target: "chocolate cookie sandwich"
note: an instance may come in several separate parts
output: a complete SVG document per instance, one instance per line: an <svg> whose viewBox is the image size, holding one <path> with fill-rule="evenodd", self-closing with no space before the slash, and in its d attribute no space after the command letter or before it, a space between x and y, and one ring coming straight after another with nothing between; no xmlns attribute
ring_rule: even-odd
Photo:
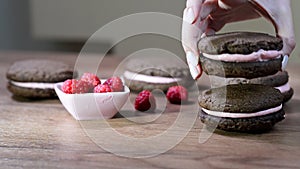
<svg viewBox="0 0 300 169"><path fill-rule="evenodd" d="M139 92L143 90L151 90L158 89L167 92L168 88L172 86L181 85L188 88L190 86L194 83L190 74L188 66L184 63L176 60L167 60L166 58L156 57L146 58L134 58L127 61L125 70L123 74L123 77L127 86L129 86L130 90L135 92Z"/></svg>
<svg viewBox="0 0 300 169"><path fill-rule="evenodd" d="M281 39L267 34L262 33L242 32L235 32L233 33L228 33L209 36L202 38L199 42L198 47L201 52L200 59L201 64L204 72L209 75L213 75L223 77L241 77L245 78L250 79L258 77L271 75L276 73L282 69L282 63L283 59L281 55L283 54L281 50L283 47L283 43Z"/></svg>
<svg viewBox="0 0 300 169"><path fill-rule="evenodd" d="M25 60L23 61L18 61L12 64L8 70L6 76L8 80L8 84L7 87L10 92L15 96L28 98L33 99L39 99L52 98L57 97L53 87L55 83L64 81L67 79L71 79L76 75L76 71L74 74L73 68L66 64L59 62L47 60Z"/></svg>
<svg viewBox="0 0 300 169"><path fill-rule="evenodd" d="M259 133L268 131L272 129L274 125L284 119L285 114L282 105L283 97L279 90L269 86L264 85L250 84L235 84L216 88L214 88L204 91L200 97L199 103L202 108L200 115L201 121L207 125L212 127L216 127L221 130L238 132Z"/></svg>
<svg viewBox="0 0 300 169"><path fill-rule="evenodd" d="M213 87L219 87L231 84L260 84L269 86L273 87L277 89L281 92L284 97L284 102L288 101L292 98L294 91L291 87L288 82L289 80L289 76L287 71L280 71L276 73L277 74L267 76L250 79L242 78L227 78L215 76L210 76L210 80L212 88Z"/></svg>

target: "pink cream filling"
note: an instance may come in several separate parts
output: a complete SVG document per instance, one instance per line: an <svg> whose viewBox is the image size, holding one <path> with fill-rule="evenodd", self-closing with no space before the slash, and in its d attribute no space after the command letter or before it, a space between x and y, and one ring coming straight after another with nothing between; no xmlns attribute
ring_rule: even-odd
<svg viewBox="0 0 300 169"><path fill-rule="evenodd" d="M21 82L9 81L14 85L19 87L30 88L45 89L54 89L54 84L56 83L42 83L26 82Z"/></svg>
<svg viewBox="0 0 300 169"><path fill-rule="evenodd" d="M274 87L279 90L280 90L281 93L284 93L290 90L291 88L289 84L287 82L286 84L278 87Z"/></svg>
<svg viewBox="0 0 300 169"><path fill-rule="evenodd" d="M257 112L251 113L233 113L225 112L213 111L202 108L203 111L208 114L211 115L219 117L230 118L242 118L257 117L274 113L280 111L282 108L282 103L280 106L273 108Z"/></svg>
<svg viewBox="0 0 300 169"><path fill-rule="evenodd" d="M144 75L132 72L126 71L124 73L124 77L128 79L133 80L145 82L150 83L163 84L174 83L179 81L183 79L179 78L174 78L164 77L152 76Z"/></svg>
<svg viewBox="0 0 300 169"><path fill-rule="evenodd" d="M261 49L260 51L254 52L250 54L242 55L244 54L223 54L215 55L204 53L203 52L203 56L213 60L218 60L228 62L240 62L259 61L266 61L270 59L274 59L280 57L283 53L282 51L270 50L266 51Z"/></svg>

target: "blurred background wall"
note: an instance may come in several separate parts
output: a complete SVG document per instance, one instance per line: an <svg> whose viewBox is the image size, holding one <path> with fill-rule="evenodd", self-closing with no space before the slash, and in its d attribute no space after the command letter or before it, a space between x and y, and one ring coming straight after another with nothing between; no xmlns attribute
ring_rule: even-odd
<svg viewBox="0 0 300 169"><path fill-rule="evenodd" d="M81 46L83 42L68 41L64 40L54 39L51 40L42 38L35 37L32 32L32 27L31 25L33 21L31 15L31 6L29 0L0 0L0 19L1 23L0 30L0 38L1 36L0 45L0 50L28 50L33 51L31 50L48 51L76 51Z"/></svg>
<svg viewBox="0 0 300 169"><path fill-rule="evenodd" d="M185 0L122 0L52 0L0 0L0 18L1 22L0 33L1 38L0 45L0 50L27 50L60 51L69 51L78 52L84 43L93 33L104 25L120 17L139 12L163 12L181 17L185 4ZM124 56L142 48L157 47L169 50L181 56L184 56L180 43L176 40L165 37L154 35L143 35L134 37L127 39L116 46L113 50L116 54ZM270 23L262 19L251 21L226 25L222 32L241 30L259 31L274 34L274 30ZM300 6L300 0L292 0L292 5L294 16L294 20L297 42L300 43L300 11L296 8ZM104 41L94 45L100 50L109 44L109 41ZM299 43L293 55L299 60L300 52Z"/></svg>

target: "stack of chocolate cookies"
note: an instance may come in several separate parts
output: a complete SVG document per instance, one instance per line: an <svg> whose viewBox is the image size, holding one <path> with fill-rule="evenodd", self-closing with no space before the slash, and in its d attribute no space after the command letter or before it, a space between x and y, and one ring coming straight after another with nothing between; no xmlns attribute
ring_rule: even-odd
<svg viewBox="0 0 300 169"><path fill-rule="evenodd" d="M289 100L293 94L293 89L288 86L288 76L287 72L282 72L283 63L285 59L282 55L283 44L282 40L270 35L261 33L241 32L236 32L209 36L201 39L198 46L201 52L200 60L203 70L210 78L212 88L203 92L200 98L200 105L202 108L200 115L201 121L210 126L216 127L221 130L243 132L262 132L269 131L278 122L284 119L283 103Z"/></svg>

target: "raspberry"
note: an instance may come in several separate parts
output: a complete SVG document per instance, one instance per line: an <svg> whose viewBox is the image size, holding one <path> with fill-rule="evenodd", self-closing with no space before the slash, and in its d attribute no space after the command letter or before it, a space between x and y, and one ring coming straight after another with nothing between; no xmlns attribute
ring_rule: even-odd
<svg viewBox="0 0 300 169"><path fill-rule="evenodd" d="M169 103L177 104L181 104L181 102L186 102L188 99L188 93L185 87L181 86L173 86L169 88L167 92L167 99L171 102Z"/></svg>
<svg viewBox="0 0 300 169"><path fill-rule="evenodd" d="M145 90L141 92L140 92L136 98L135 101L135 109L141 111L154 110L156 108L156 104L154 96L153 96L149 90Z"/></svg>
<svg viewBox="0 0 300 169"><path fill-rule="evenodd" d="M108 85L104 84L101 84L97 85L94 89L94 93L103 93L112 92L112 90Z"/></svg>
<svg viewBox="0 0 300 169"><path fill-rule="evenodd" d="M112 77L110 78L103 83L104 84L105 84L109 85L113 92L119 92L124 91L124 88L122 80L118 77Z"/></svg>
<svg viewBox="0 0 300 169"><path fill-rule="evenodd" d="M94 74L90 73L84 73L81 78L82 81L85 81L91 83L94 87L98 85L99 84L101 84L101 82L99 78Z"/></svg>
<svg viewBox="0 0 300 169"><path fill-rule="evenodd" d="M90 91L93 87L90 83L80 80L73 79L69 79L65 81L64 82L62 86L62 91L65 93L69 94L73 94L86 93Z"/></svg>

